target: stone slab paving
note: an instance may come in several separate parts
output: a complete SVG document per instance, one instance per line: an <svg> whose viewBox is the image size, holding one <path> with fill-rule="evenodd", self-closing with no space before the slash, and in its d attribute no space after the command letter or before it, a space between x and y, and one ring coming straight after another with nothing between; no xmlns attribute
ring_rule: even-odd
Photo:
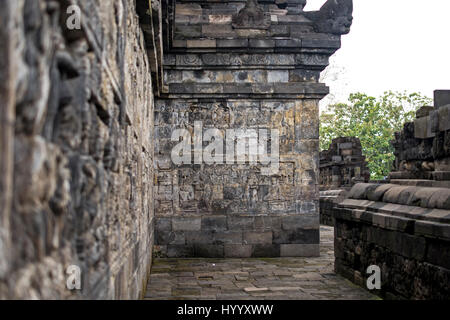
<svg viewBox="0 0 450 320"><path fill-rule="evenodd" d="M276 300L362 300L379 299L377 297L334 273L333 267L334 263L333 228L321 226L321 256L316 258L225 259L156 259L152 268L152 272L145 297L146 300Z"/></svg>

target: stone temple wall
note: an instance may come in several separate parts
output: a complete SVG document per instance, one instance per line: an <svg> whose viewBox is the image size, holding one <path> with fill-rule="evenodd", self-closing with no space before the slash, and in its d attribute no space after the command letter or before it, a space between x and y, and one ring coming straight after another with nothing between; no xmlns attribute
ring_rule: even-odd
<svg viewBox="0 0 450 320"><path fill-rule="evenodd" d="M0 3L0 117L1 121L0 150L0 298L34 299L75 298L138 298L147 278L151 261L153 238L153 101L150 67L143 35L140 28L134 0L103 1L85 0L75 1L7 0ZM69 291L66 287L66 270L71 264L81 268L81 290ZM66 23L75 11L65 14L72 3L81 7L81 29L69 30Z"/></svg>
<svg viewBox="0 0 450 320"><path fill-rule="evenodd" d="M328 59L340 46L340 36L348 32L351 24L352 1L328 1L319 12L303 12L305 0L287 1L191 1L179 0L166 3L166 14L173 22L169 31L164 58L164 81L168 89L155 102L155 130L156 142L155 155L157 175L155 193L156 243L159 254L170 257L242 257L313 256L319 254L319 116L318 103L328 92L328 87L318 82L320 73L328 64ZM204 135L208 129L214 129L215 140L228 139L231 130L261 134L259 130L278 130L279 140L271 136L268 149L275 150L275 140L279 141L279 169L267 175L262 172L269 166L261 162L251 163L248 155L238 162L243 153L237 151L239 140L217 146L215 164L207 163L204 158L210 141ZM188 154L183 163L174 163L173 153L180 141L179 136L173 136L177 129L183 129L184 155ZM236 155L230 156L230 150L235 150Z"/></svg>
<svg viewBox="0 0 450 320"><path fill-rule="evenodd" d="M381 272L381 285L377 294L390 299L421 299L448 300L450 296L450 170L449 162L450 140L450 90L437 90L435 94L435 107L422 107L417 112L417 117L412 123L406 123L403 130L397 134L394 141L395 153L394 171L390 173L389 183L380 184L374 183L354 185L347 198L330 208L335 221L335 266L336 272L364 287L368 276L366 271L369 266L378 266Z"/></svg>
<svg viewBox="0 0 450 320"><path fill-rule="evenodd" d="M73 299L134 299L140 296L150 270L154 237L159 254L175 257L196 256L232 257L311 256L319 254L318 178L318 101L328 93L328 87L318 82L320 73L328 64L328 59L341 45L340 36L349 32L353 9L351 0L329 0L320 11L302 12L306 0L232 0L228 1L206 0L193 1L179 0L2 0L0 4L0 170L0 298ZM209 165L198 158L209 140L201 132L216 128L214 141L231 129L242 138L251 130L259 137L259 145L250 131L252 154L245 156L245 148L235 150L235 139L229 144L238 156L229 163ZM195 146L196 163L176 163L172 157L181 137L172 138L177 129L183 129L184 146ZM253 156L263 156L265 149L276 158L253 163ZM69 290L66 285L76 285L78 277L81 283L81 290ZM226 152L217 148L214 155L219 156Z"/></svg>

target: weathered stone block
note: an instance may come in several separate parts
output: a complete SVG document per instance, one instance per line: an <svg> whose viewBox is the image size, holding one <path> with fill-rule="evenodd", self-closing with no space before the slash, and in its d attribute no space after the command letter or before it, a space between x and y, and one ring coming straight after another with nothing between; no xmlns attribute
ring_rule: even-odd
<svg viewBox="0 0 450 320"><path fill-rule="evenodd" d="M248 45L248 39L218 39L217 42L217 47L220 48L238 48L247 47Z"/></svg>
<svg viewBox="0 0 450 320"><path fill-rule="evenodd" d="M202 15L203 11L201 6L199 4L177 3L175 8L177 16L178 15L182 15L195 16Z"/></svg>
<svg viewBox="0 0 450 320"><path fill-rule="evenodd" d="M287 25L271 25L269 29L269 32L271 36L276 37L282 37L289 36L290 30L289 26Z"/></svg>
<svg viewBox="0 0 450 320"><path fill-rule="evenodd" d="M450 241L442 241L435 239L431 238L427 240L427 246L426 261L434 265L437 265L450 270Z"/></svg>
<svg viewBox="0 0 450 320"><path fill-rule="evenodd" d="M319 244L282 244L280 247L280 252L282 257L316 257L320 256L320 249Z"/></svg>
<svg viewBox="0 0 450 320"><path fill-rule="evenodd" d="M209 15L209 22L213 24L230 24L232 21L232 15Z"/></svg>
<svg viewBox="0 0 450 320"><path fill-rule="evenodd" d="M200 37L202 34L202 27L200 26L177 26L176 29L177 36L181 37L180 39L196 37Z"/></svg>
<svg viewBox="0 0 450 320"><path fill-rule="evenodd" d="M378 265L382 267L382 289L378 293L386 298L431 299L449 291L441 282L443 278L436 276L430 276L430 272L443 271L444 278L450 273L448 269L449 265L448 238L445 237L444 224L427 221L417 220L417 216L422 216L421 219L430 219L431 210L411 210L410 220L396 215L375 213L365 208L369 203L364 200L352 200L352 202L345 201L338 207L334 207L336 220L335 227L335 268L338 273L361 285L365 283L361 277L369 265ZM372 205L379 204L378 208L385 211L386 204L378 202ZM391 206L400 212L403 208L410 208L412 207ZM346 212L354 213L357 211L364 212L363 214L342 214ZM371 216L371 219L362 219L363 215ZM356 206L360 209L348 209Z"/></svg>
<svg viewBox="0 0 450 320"><path fill-rule="evenodd" d="M214 25L208 24L210 25L203 25L202 28L202 32L203 36L208 37L216 38L225 37L235 37L236 35L235 31L232 29L231 25L222 25L220 24Z"/></svg>
<svg viewBox="0 0 450 320"><path fill-rule="evenodd" d="M201 229L201 218L199 217L173 217L172 222L172 227L174 231L200 231Z"/></svg>
<svg viewBox="0 0 450 320"><path fill-rule="evenodd" d="M319 229L302 229L298 228L300 229L289 230L273 231L273 244L313 244L320 242L320 233Z"/></svg>
<svg viewBox="0 0 450 320"><path fill-rule="evenodd" d="M201 229L207 231L211 230L216 231L225 231L227 228L227 217L225 216L208 216L206 217L202 217L202 222Z"/></svg>
<svg viewBox="0 0 450 320"><path fill-rule="evenodd" d="M156 226L156 231L171 231L172 229L172 219L170 218L157 218L155 228Z"/></svg>
<svg viewBox="0 0 450 320"><path fill-rule="evenodd" d="M416 112L416 119L429 116L431 112L435 110L434 107L428 106L424 106L420 108Z"/></svg>
<svg viewBox="0 0 450 320"><path fill-rule="evenodd" d="M182 231L156 231L155 234L155 239L156 245L184 245L186 242L185 233Z"/></svg>
<svg viewBox="0 0 450 320"><path fill-rule="evenodd" d="M268 71L267 77L267 81L270 83L285 83L289 82L289 72L287 71Z"/></svg>
<svg viewBox="0 0 450 320"><path fill-rule="evenodd" d="M253 245L231 244L225 244L224 248L225 258L250 258L252 254Z"/></svg>
<svg viewBox="0 0 450 320"><path fill-rule="evenodd" d="M170 258L183 258L194 257L195 255L194 245L168 245L167 248L167 256Z"/></svg>
<svg viewBox="0 0 450 320"><path fill-rule="evenodd" d="M255 16L244 19L237 19L248 14L249 7L243 2L228 1L222 2L208 1L198 6L182 8L188 19L175 12L178 25L173 30L175 39L171 43L176 44L177 39L185 40L181 47L167 46L165 55L177 53L172 65L163 68L170 80L168 91L158 98L158 124L157 163L174 172L173 178L161 179L162 192L158 194L158 215L181 217L201 216L201 231L197 225L180 227L178 222L173 222L173 228L189 228L187 241L221 245L250 243L259 244L270 244L274 237L270 232L289 231L281 242L293 239L294 243L318 241L319 211L318 172L319 100L330 91L326 86L318 83L320 72L328 63L328 58L335 50L334 44L341 42L338 34L318 34L315 30L316 21L309 20L302 14L279 18L287 13L301 12L304 3L287 3L288 9L280 9L275 4L259 3L259 17L261 24L254 26ZM279 151L281 162L278 175L263 176L261 164L227 164L215 166L204 164L170 165L172 145L169 136L177 128L185 129L192 134L195 122L202 121L204 128L216 128L222 133L228 133L228 129L279 129L280 137ZM316 216L314 223L304 220L288 231L281 228L287 224L280 217L294 214ZM196 20L189 13L202 9L202 16ZM202 37L195 36L200 24L202 28ZM303 51L303 38L311 48ZM199 137L193 137L193 144L200 144ZM310 235L300 230L313 229ZM194 26L183 31L183 26ZM266 148L272 150L271 141ZM186 37L192 30L192 37ZM273 22L268 24L270 15ZM204 235L195 236L196 232ZM172 116L162 113L169 112Z"/></svg>
<svg viewBox="0 0 450 320"><path fill-rule="evenodd" d="M3 45L0 54L7 63L0 67L5 83L15 83L17 74L21 74L21 85L0 92L0 103L6 110L2 120L6 150L0 145L2 166L8 170L2 181L2 222L12 228L0 234L8 249L0 249L0 278L7 274L18 287L0 280L0 298L10 291L20 299L35 297L43 299L68 298L137 298L149 272L153 240L163 244L161 254L171 257L225 256L225 245L237 244L236 251L245 255L280 256L279 245L248 247L243 245L245 240L268 242L271 230L281 230L281 219L275 216L317 211L317 145L303 148L303 156L295 144L302 139L318 140L318 100L328 92L325 86L317 84L319 78L298 81L286 71L302 68L317 75L335 51L331 44L340 40L338 35L314 32L317 23L300 14L304 3L288 0L287 9L273 8L267 1L260 6L261 29L232 29L232 18L246 6L243 1L205 1L164 3L160 8L152 2L141 0L116 1L113 6L104 1L78 1L83 13L82 30L69 32L65 24L68 1L59 1L61 8L45 0L36 0L17 5L8 0L2 7L0 17L8 31L0 39ZM280 166L280 174L269 176L261 174L262 165L239 164L235 165L175 164L171 156L175 142L170 139L178 128L193 133L195 120L224 132L228 129L255 128L280 128L280 157L288 162ZM68 292L64 286L63 266L71 265L73 261L81 262L84 292ZM312 100L315 107L295 110L296 101ZM265 24L270 9L275 9L272 25ZM17 34L28 40L16 47ZM306 38L310 48L299 54ZM40 283L31 290L23 283ZM12 253L5 265L4 250ZM257 218L262 215L271 216L271 222ZM79 226L74 230L65 230L72 225ZM244 26L253 20L242 19ZM297 13L288 18L284 13Z"/></svg>
<svg viewBox="0 0 450 320"><path fill-rule="evenodd" d="M300 39L291 39L287 40L276 40L276 47L279 48L301 48L302 46L302 40Z"/></svg>
<svg viewBox="0 0 450 320"><path fill-rule="evenodd" d="M306 229L310 228L311 229L317 229L319 226L319 215L311 215L297 214L299 215L295 215L282 217L282 229L285 230L293 230L301 228Z"/></svg>
<svg viewBox="0 0 450 320"><path fill-rule="evenodd" d="M356 184L350 191L348 197L348 198L353 199L367 199L367 195L371 190L375 190L380 186L376 184L369 184L359 183L361 184ZM392 186L386 191L388 191L394 186Z"/></svg>
<svg viewBox="0 0 450 320"><path fill-rule="evenodd" d="M254 39L250 39L249 42L249 47L260 48L271 48L275 47L275 40L270 40Z"/></svg>
<svg viewBox="0 0 450 320"><path fill-rule="evenodd" d="M243 235L242 231L238 231L234 229L231 231L224 231L215 233L213 242L217 244L242 244L243 242Z"/></svg>
<svg viewBox="0 0 450 320"><path fill-rule="evenodd" d="M383 199L384 195L389 189L393 187L393 185L385 184L387 185L379 185L379 186L375 188L371 188L367 190L367 196L368 200L375 201L380 201Z"/></svg>
<svg viewBox="0 0 450 320"><path fill-rule="evenodd" d="M280 245L274 244L257 244L253 246L252 251L252 257L255 258L268 257L266 258L275 257L279 257L280 255Z"/></svg>
<svg viewBox="0 0 450 320"><path fill-rule="evenodd" d="M230 216L227 218L228 230L252 230L254 227L254 217L244 217L234 216Z"/></svg>
<svg viewBox="0 0 450 320"><path fill-rule="evenodd" d="M187 231L185 232L186 244L210 244L214 242L215 236L214 231L210 231L202 230L201 232L195 231Z"/></svg>
<svg viewBox="0 0 450 320"><path fill-rule="evenodd" d="M244 232L243 235L243 243L246 244L272 244L272 231L266 231L264 232Z"/></svg>
<svg viewBox="0 0 450 320"><path fill-rule="evenodd" d="M331 48L335 49L339 49L341 47L341 43L340 39L302 39L302 47L305 48L327 48L331 49Z"/></svg>
<svg viewBox="0 0 450 320"><path fill-rule="evenodd" d="M224 253L224 247L223 245L201 244L195 244L194 247L194 256L196 257L211 258L224 258L225 254Z"/></svg>
<svg viewBox="0 0 450 320"><path fill-rule="evenodd" d="M439 109L441 107L448 105L450 105L450 90L435 90L434 93L434 105L436 109Z"/></svg>
<svg viewBox="0 0 450 320"><path fill-rule="evenodd" d="M199 40L187 40L186 43L186 47L189 48L215 48L216 46L216 40L208 39L201 39Z"/></svg>
<svg viewBox="0 0 450 320"><path fill-rule="evenodd" d="M427 221L415 221L414 228L414 234L418 236L423 236L432 237L445 240L450 240L450 225L442 223L433 222Z"/></svg>

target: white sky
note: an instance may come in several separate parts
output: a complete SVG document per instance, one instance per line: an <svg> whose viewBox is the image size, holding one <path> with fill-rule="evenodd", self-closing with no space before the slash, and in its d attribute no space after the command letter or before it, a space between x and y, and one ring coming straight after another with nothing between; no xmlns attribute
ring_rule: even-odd
<svg viewBox="0 0 450 320"><path fill-rule="evenodd" d="M327 81L335 100L345 101L349 93L358 91L377 96L388 90L420 92L432 98L434 89L450 89L450 38L448 34L450 30L450 0L354 0L354 18L351 33L342 37L342 47L332 59L330 67L334 70L341 70L338 80ZM318 10L326 0L309 0L305 11Z"/></svg>

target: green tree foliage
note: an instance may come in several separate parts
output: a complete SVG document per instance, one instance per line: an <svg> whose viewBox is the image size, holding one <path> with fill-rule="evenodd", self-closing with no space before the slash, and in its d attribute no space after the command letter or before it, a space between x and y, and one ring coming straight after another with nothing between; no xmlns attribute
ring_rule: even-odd
<svg viewBox="0 0 450 320"><path fill-rule="evenodd" d="M375 98L362 93L351 94L348 103L341 103L329 106L320 116L320 144L321 150L329 149L332 139L339 137L358 137L361 141L363 152L367 159L372 179L381 179L386 176L391 171L392 163L395 158L394 154L394 150L390 143L394 138L394 133L402 130L404 123L412 121L415 117L415 112L421 107L432 103L433 100L418 93L408 94L404 92L385 92L381 97Z"/></svg>

